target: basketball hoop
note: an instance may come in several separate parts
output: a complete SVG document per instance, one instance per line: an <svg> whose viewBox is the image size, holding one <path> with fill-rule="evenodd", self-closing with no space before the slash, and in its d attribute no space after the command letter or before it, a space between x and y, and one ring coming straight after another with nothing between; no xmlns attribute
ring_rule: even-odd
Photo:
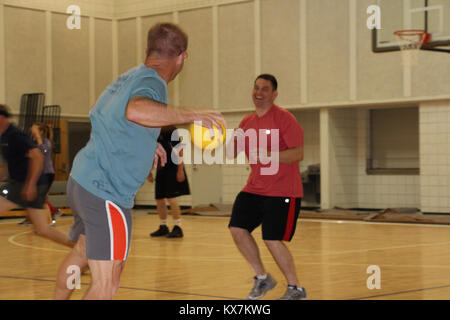
<svg viewBox="0 0 450 320"><path fill-rule="evenodd" d="M407 30L403 30L395 31L394 34L401 41L399 45L402 55L403 66L410 67L418 65L419 61L419 53L422 46L430 41L431 35L424 30L409 29Z"/></svg>

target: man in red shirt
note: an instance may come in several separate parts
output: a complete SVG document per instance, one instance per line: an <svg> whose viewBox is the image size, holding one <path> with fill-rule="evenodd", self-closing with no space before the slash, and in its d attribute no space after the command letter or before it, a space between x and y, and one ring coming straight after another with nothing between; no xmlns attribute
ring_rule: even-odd
<svg viewBox="0 0 450 320"><path fill-rule="evenodd" d="M289 287L282 299L293 300L306 299L306 289L298 287L298 281L293 257L283 241L291 241L295 231L303 194L303 190L299 166L299 162L303 160L303 129L291 113L273 103L278 95L276 78L272 75L264 74L257 77L255 81L252 96L255 107L255 112L245 117L241 122L227 146L227 158L236 158L240 151L244 151L251 164L251 172L246 185L236 198L233 208L229 228L233 238L238 248L255 272L254 286L247 298L253 300L260 299L271 289L276 286L276 281L266 271L261 260L258 247L251 233L257 226L262 225L262 237L267 247L286 278Z"/></svg>

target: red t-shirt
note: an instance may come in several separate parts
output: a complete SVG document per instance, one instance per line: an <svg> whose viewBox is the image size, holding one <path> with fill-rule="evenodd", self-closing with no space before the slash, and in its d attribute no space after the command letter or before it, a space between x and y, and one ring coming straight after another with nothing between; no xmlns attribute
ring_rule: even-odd
<svg viewBox="0 0 450 320"><path fill-rule="evenodd" d="M275 105L273 105L266 114L260 117L255 113L250 114L243 119L239 126L245 133L249 128L257 131L256 135L258 144L256 145L261 146L260 139L266 139L267 143L267 150L271 150L271 134L273 129L278 129L279 135L278 142L280 151L299 146L303 146L303 129L294 116L288 111ZM299 166L299 162L295 162L290 164L278 163L278 169L275 174L271 174L265 175L261 174L261 168L275 167L271 163L263 164L259 161L255 164L250 164L251 168L251 172L246 185L243 189L244 192L266 196L287 197L303 197L303 188ZM247 134L245 148L245 153L249 159L250 139Z"/></svg>

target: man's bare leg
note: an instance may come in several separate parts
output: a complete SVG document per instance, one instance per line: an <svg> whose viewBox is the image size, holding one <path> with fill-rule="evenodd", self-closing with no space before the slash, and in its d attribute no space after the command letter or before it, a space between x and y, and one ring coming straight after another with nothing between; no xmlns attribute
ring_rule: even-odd
<svg viewBox="0 0 450 320"><path fill-rule="evenodd" d="M18 205L8 200L1 196L0 197L0 213L4 213L9 211L17 207L18 207Z"/></svg>
<svg viewBox="0 0 450 320"><path fill-rule="evenodd" d="M167 220L168 214L168 212L166 204L165 199L157 199L156 202L158 215L161 221L166 220Z"/></svg>
<svg viewBox="0 0 450 320"><path fill-rule="evenodd" d="M257 276L262 276L266 274L266 272L262 263L258 247L252 235L245 229L233 227L229 227L230 231L232 235L234 241L236 245L244 257L252 267L254 271Z"/></svg>
<svg viewBox="0 0 450 320"><path fill-rule="evenodd" d="M166 204L165 199L156 199L157 208L157 212L160 220L159 227L155 232L150 233L151 238L152 237L158 237L165 236L169 233L167 217L168 217L168 210Z"/></svg>
<svg viewBox="0 0 450 320"><path fill-rule="evenodd" d="M54 296L54 300L65 300L69 299L73 291L73 290L68 287L67 282L68 278L72 275L67 273L70 266L74 265L79 267L80 273L87 267L88 261L86 255L85 236L81 234L73 249L61 264L58 271L55 291Z"/></svg>
<svg viewBox="0 0 450 320"><path fill-rule="evenodd" d="M176 198L168 198L167 200L170 206L170 212L174 221L180 220L181 216L181 210Z"/></svg>
<svg viewBox="0 0 450 320"><path fill-rule="evenodd" d="M58 243L70 247L74 247L75 243L71 241L69 237L65 234L52 227L48 224L48 217L45 209L41 209L27 208L27 213L37 235L49 239Z"/></svg>
<svg viewBox="0 0 450 320"><path fill-rule="evenodd" d="M112 300L116 293L119 287L120 283L120 277L124 267L124 262L117 260L112 261L98 260L88 260L88 264L90 269L92 279L91 284L89 288L84 297L84 299L89 300Z"/></svg>
<svg viewBox="0 0 450 320"><path fill-rule="evenodd" d="M284 275L288 284L294 286L298 286L298 279L296 274L296 270L294 260L289 250L286 246L282 241L269 241L265 240L264 242L271 253L274 259Z"/></svg>

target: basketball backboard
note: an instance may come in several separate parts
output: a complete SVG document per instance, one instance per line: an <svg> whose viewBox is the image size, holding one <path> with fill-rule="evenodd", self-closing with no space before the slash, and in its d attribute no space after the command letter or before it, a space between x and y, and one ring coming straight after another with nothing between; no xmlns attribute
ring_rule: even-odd
<svg viewBox="0 0 450 320"><path fill-rule="evenodd" d="M393 33L397 31L408 29L419 30L423 30L430 34L430 40L427 44L422 46L421 50L429 50L446 52L450 53L450 0L377 0L381 15L381 29L374 29L372 34L373 40L373 51L377 53L381 52L400 51L400 46L404 43Z"/></svg>

